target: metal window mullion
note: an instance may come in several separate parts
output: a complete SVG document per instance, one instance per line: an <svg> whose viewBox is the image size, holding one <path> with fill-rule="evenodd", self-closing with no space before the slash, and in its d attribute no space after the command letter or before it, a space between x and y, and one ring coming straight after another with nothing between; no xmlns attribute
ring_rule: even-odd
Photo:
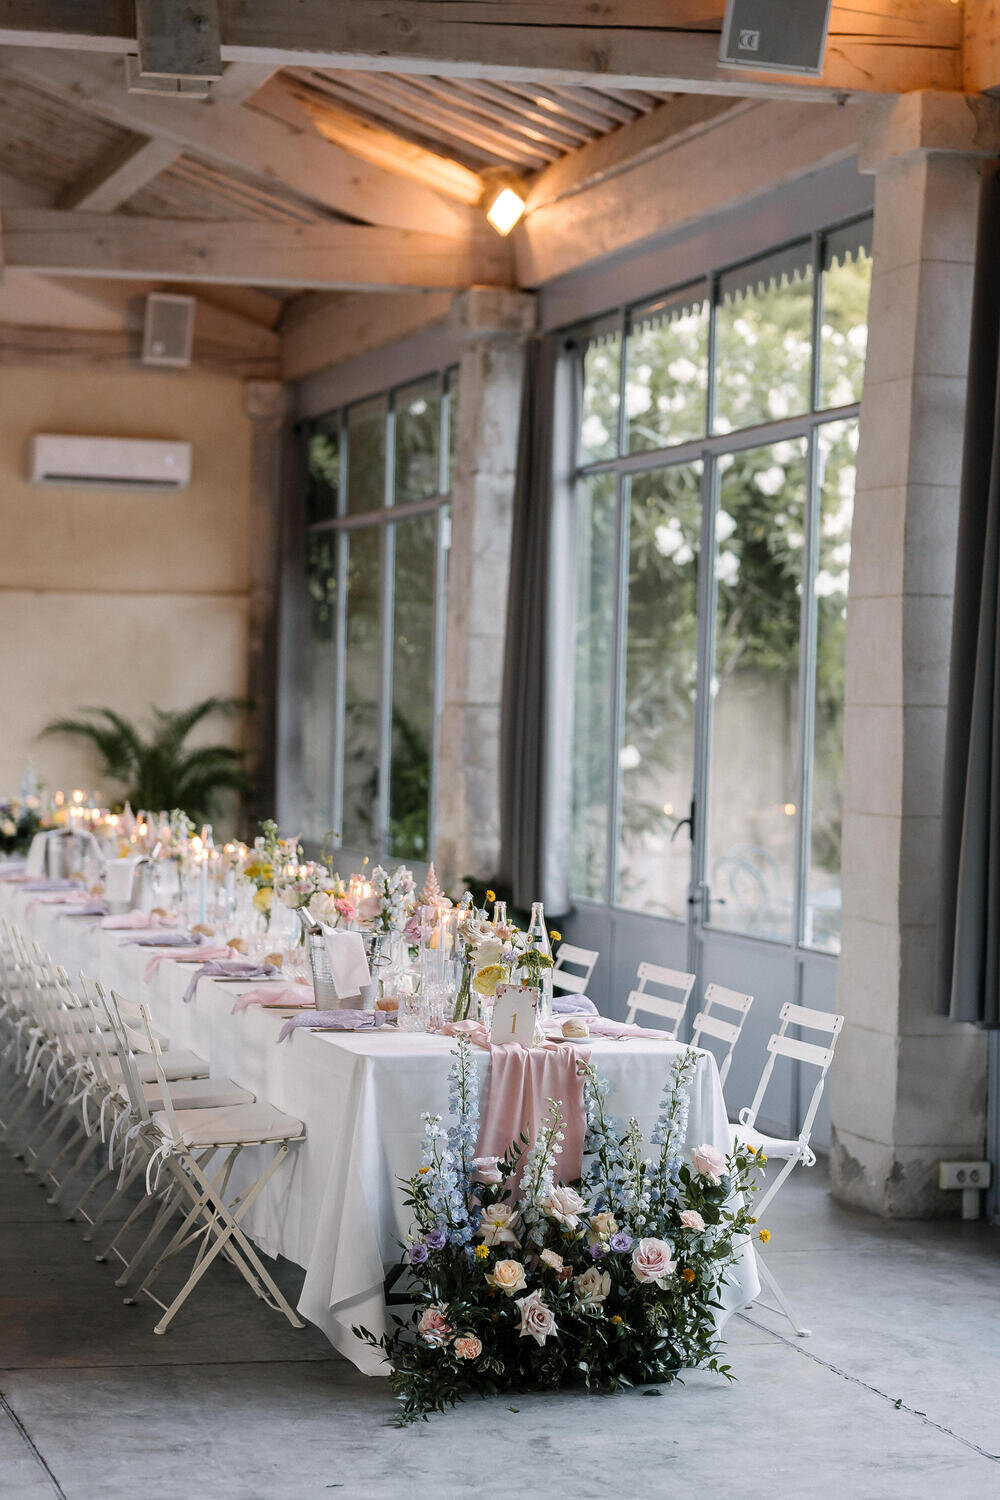
<svg viewBox="0 0 1000 1500"><path fill-rule="evenodd" d="M817 626L815 584L819 542L819 487L818 432L813 430L807 450L803 526L804 534L799 666L799 718L796 808L795 878L794 882L792 940L795 945L802 945L804 938L803 924L806 908L811 831L812 757L814 737Z"/></svg>
<svg viewBox="0 0 1000 1500"><path fill-rule="evenodd" d="M331 805L335 842L338 847L342 841L344 784L344 761L346 714L346 647L348 575L350 535L344 534L335 537L336 600L335 633L334 728L334 746Z"/></svg>
<svg viewBox="0 0 1000 1500"><path fill-rule="evenodd" d="M695 947L698 927L710 925L708 870L711 760L714 700L712 690L715 668L717 590L716 567L716 516L719 502L720 476L715 456L705 451L702 488L702 546L699 560L698 637L698 671L696 693L695 783L694 794L696 813L693 858L692 921L688 926ZM696 964L699 956L696 951L691 958Z"/></svg>
<svg viewBox="0 0 1000 1500"><path fill-rule="evenodd" d="M441 721L443 709L447 605L448 556L450 548L451 520L450 508L445 504L438 508L436 529L434 635L433 656L433 702L429 791L427 852L429 861L435 857L439 806L439 758Z"/></svg>
<svg viewBox="0 0 1000 1500"><path fill-rule="evenodd" d="M380 856L385 856L388 845L392 727L392 702L395 524L383 524L380 529L379 670L377 720L377 787L374 812L374 843ZM394 492L396 423L394 401L389 399L385 415L385 450L384 505L386 512L393 507Z"/></svg>
<svg viewBox="0 0 1000 1500"><path fill-rule="evenodd" d="M630 488L627 477L617 474L615 500L616 506L615 554L616 570L612 640L612 702L609 728L611 739L608 769L608 806L605 899L610 906L616 904L622 808L622 789L620 767L620 754L624 737L627 658L627 633L629 554Z"/></svg>

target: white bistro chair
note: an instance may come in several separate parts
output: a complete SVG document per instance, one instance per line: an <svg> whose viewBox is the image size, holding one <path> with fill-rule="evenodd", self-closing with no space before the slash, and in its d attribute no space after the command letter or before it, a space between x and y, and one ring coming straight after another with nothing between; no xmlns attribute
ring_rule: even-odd
<svg viewBox="0 0 1000 1500"><path fill-rule="evenodd" d="M838 1037L845 1017L787 1003L780 1010L778 1031L767 1043L768 1054L753 1102L740 1112L739 1121L734 1128L735 1141L784 1164L757 1202L755 1210L758 1222L796 1165L814 1166L817 1158L809 1146L811 1133ZM778 1055L818 1069L819 1073L798 1137L794 1139L783 1139L765 1134L757 1128L756 1123ZM810 1331L802 1325L770 1270L758 1254L758 1267L762 1279L776 1298L780 1310L792 1325L799 1337L807 1337ZM827 1039L825 1044L803 1041L787 1035L789 1027L824 1033Z"/></svg>
<svg viewBox="0 0 1000 1500"><path fill-rule="evenodd" d="M566 943L561 943L556 950L554 964L551 974L553 989L565 993L581 994L585 993L599 957L599 951L582 949ZM572 972L566 968L567 963L583 970L582 974Z"/></svg>
<svg viewBox="0 0 1000 1500"><path fill-rule="evenodd" d="M692 1047L702 1047L702 1036L706 1035L727 1044L725 1052L719 1065L720 1082L724 1085L731 1065L732 1055L753 1002L753 996L732 990L713 983L705 988L704 1007L695 1017L691 1042ZM719 1009L736 1013L736 1020L724 1019L713 1012Z"/></svg>
<svg viewBox="0 0 1000 1500"><path fill-rule="evenodd" d="M637 971L637 987L630 992L628 999L627 1022L632 1024L638 1011L648 1012L670 1023L666 1028L671 1038L675 1040L686 1010L697 977L693 974L641 962ZM659 988L679 992L681 998L671 998L654 993L647 988L651 983Z"/></svg>

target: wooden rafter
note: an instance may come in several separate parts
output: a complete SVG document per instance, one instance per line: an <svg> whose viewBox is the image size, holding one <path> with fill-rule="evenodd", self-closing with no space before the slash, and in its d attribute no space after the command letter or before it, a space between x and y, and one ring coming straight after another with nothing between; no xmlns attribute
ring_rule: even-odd
<svg viewBox="0 0 1000 1500"><path fill-rule="evenodd" d="M206 222L28 209L19 209L6 216L7 264L45 274L211 283L215 282L286 288L388 290L398 287L425 289L459 289L478 282L510 284L510 247L486 228L467 242L418 232L332 223L311 224Z"/></svg>
<svg viewBox="0 0 1000 1500"><path fill-rule="evenodd" d="M785 97L796 92L901 92L919 89L956 89L962 84L962 15L949 0L850 0L833 6L826 64L821 80L737 73L717 67L722 0L606 0L595 10L567 0L396 0L389 5L331 6L328 0L250 0L229 8L222 25L222 58L326 68L347 68L573 84L598 81L602 87ZM84 7L72 0L5 0L0 12L0 42L109 51L135 50L134 20L129 0L92 0Z"/></svg>
<svg viewBox="0 0 1000 1500"><path fill-rule="evenodd" d="M163 139L225 167L230 166L287 185L305 197L348 217L371 224L465 238L478 225L481 216L467 205L448 200L428 188L368 163L318 136L310 126L299 129L221 96L205 103L129 95L124 90L119 57L74 56L68 52L10 48L0 53L3 74L23 79L61 99L141 135Z"/></svg>

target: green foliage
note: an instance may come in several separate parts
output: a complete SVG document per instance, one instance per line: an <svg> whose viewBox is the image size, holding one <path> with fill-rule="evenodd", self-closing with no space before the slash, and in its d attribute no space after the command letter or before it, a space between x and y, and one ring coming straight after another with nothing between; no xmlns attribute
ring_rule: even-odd
<svg viewBox="0 0 1000 1500"><path fill-rule="evenodd" d="M243 753L221 743L189 748L187 738L204 719L214 714L230 715L244 711L247 705L240 700L210 697L181 712L152 708L149 734L112 709L91 707L80 710L91 719L64 717L50 722L41 734L74 736L88 740L103 757L105 776L124 785L122 797L139 810L181 809L198 823L215 814L220 793L231 791L243 796L251 788L243 770Z"/></svg>

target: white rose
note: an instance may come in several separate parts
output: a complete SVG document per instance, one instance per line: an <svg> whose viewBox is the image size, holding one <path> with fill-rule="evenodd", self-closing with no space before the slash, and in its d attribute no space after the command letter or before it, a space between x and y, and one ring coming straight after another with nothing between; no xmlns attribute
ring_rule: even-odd
<svg viewBox="0 0 1000 1500"><path fill-rule="evenodd" d="M526 1297L516 1300L515 1305L519 1308L521 1317L520 1332L521 1337L531 1337L542 1347L548 1338L557 1333L557 1326L553 1311L543 1302L540 1292L533 1292Z"/></svg>
<svg viewBox="0 0 1000 1500"><path fill-rule="evenodd" d="M585 1206L582 1197L571 1187L556 1186L548 1197L541 1201L539 1206L547 1215L568 1228L575 1230L578 1226L580 1213Z"/></svg>
<svg viewBox="0 0 1000 1500"><path fill-rule="evenodd" d="M484 1210L477 1234L487 1245L508 1244L517 1246L519 1242L514 1232L518 1219L518 1213L507 1204L495 1203Z"/></svg>
<svg viewBox="0 0 1000 1500"><path fill-rule="evenodd" d="M498 963L503 949L500 942L491 937L479 944L475 956L475 963L478 968L484 968Z"/></svg>
<svg viewBox="0 0 1000 1500"><path fill-rule="evenodd" d="M564 1265L563 1257L553 1250L547 1248L542 1250L540 1257L540 1261L558 1272L563 1270Z"/></svg>
<svg viewBox="0 0 1000 1500"><path fill-rule="evenodd" d="M611 1277L607 1271L602 1272L595 1266L591 1266L586 1272L574 1278L573 1284L578 1307L597 1306L604 1302L611 1290Z"/></svg>
<svg viewBox="0 0 1000 1500"><path fill-rule="evenodd" d="M334 904L334 897L326 892L318 890L310 899L308 903L309 914L319 923L335 923L338 915Z"/></svg>

